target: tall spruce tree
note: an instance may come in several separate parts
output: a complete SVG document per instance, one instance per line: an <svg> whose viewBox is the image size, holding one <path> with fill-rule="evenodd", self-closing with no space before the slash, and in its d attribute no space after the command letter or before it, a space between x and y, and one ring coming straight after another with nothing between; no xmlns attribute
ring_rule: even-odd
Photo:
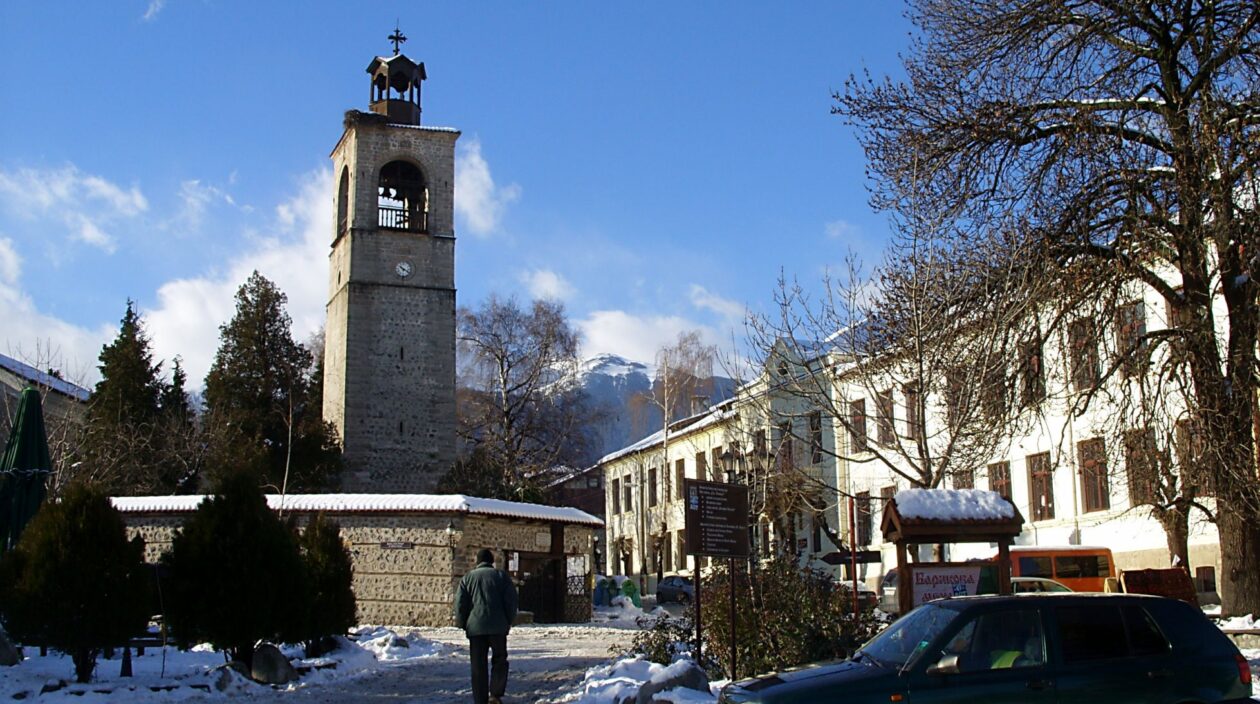
<svg viewBox="0 0 1260 704"><path fill-rule="evenodd" d="M159 377L160 364L153 361L149 338L143 328L143 321L135 309L134 300L128 299L125 313L120 323L119 332L113 343L103 347L99 356L100 363L98 367L102 377L95 387L89 412L89 420L107 424L131 424L152 422L158 414L162 385Z"/></svg>
<svg viewBox="0 0 1260 704"><path fill-rule="evenodd" d="M169 493L175 489L171 454L176 446L171 440L171 429L163 422L164 406L178 396L183 396L182 370L176 365L177 376L169 386L160 379L161 363L154 361L142 318L129 298L116 339L103 347L99 356L101 379L94 389L88 410L82 461L75 475L107 492L133 494Z"/></svg>
<svg viewBox="0 0 1260 704"><path fill-rule="evenodd" d="M321 419L321 409L310 403L313 387L314 356L292 338L286 295L256 270L237 292L235 317L220 328L221 343L205 382L205 399L212 466L222 470L243 469L254 473L260 484L294 491L321 489L330 485L340 467L340 454L332 427Z"/></svg>
<svg viewBox="0 0 1260 704"><path fill-rule="evenodd" d="M186 389L187 376L182 366L182 359L177 355L172 361L171 376L171 382L162 386L159 402L162 415L174 422L182 424L190 424L193 419L193 410Z"/></svg>

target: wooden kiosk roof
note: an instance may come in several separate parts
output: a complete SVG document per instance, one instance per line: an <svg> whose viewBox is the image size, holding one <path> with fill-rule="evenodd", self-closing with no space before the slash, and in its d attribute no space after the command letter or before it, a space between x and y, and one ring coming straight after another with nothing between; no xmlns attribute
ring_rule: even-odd
<svg viewBox="0 0 1260 704"><path fill-rule="evenodd" d="M1024 520L1015 505L1005 498L994 499L995 493L978 490L917 489L900 492L886 504L880 529L886 542L918 544L972 542L995 542L1010 541L1021 533ZM900 496L905 504L922 496L911 492L929 492L933 495L946 499L961 509L953 516L925 516L912 510L903 511L897 500Z"/></svg>
<svg viewBox="0 0 1260 704"><path fill-rule="evenodd" d="M885 540L896 545L898 570L902 576L898 589L899 607L903 615L913 607L913 588L909 585L915 566L907 561L907 546L942 543L990 542L998 545L997 570L998 594L1011 594L1009 545L1022 531L1024 520L1013 503L995 492L970 489L910 489L899 492L885 506L881 528Z"/></svg>

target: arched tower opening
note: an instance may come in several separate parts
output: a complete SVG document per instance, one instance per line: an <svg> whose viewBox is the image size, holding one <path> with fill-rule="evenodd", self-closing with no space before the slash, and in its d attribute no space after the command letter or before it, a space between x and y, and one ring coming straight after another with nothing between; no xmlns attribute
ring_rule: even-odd
<svg viewBox="0 0 1260 704"><path fill-rule="evenodd" d="M348 232L349 226L349 168L344 166L340 176L337 194L336 232L338 237L344 236Z"/></svg>
<svg viewBox="0 0 1260 704"><path fill-rule="evenodd" d="M388 163L381 168L378 185L378 226L383 228L421 232L428 232L429 191L423 175L419 168L407 161L397 160Z"/></svg>

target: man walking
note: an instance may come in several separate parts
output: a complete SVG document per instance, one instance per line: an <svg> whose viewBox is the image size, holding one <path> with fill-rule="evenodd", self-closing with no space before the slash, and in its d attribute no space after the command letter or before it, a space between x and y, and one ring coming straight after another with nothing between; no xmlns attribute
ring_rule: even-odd
<svg viewBox="0 0 1260 704"><path fill-rule="evenodd" d="M517 613L517 593L510 577L493 566L494 555L491 550L484 548L477 553L477 565L462 578L456 596L455 605L457 625L465 630L468 638L471 663L472 689L475 704L499 704L506 688L508 672L507 647L507 635ZM492 651L490 673L487 672L487 651Z"/></svg>

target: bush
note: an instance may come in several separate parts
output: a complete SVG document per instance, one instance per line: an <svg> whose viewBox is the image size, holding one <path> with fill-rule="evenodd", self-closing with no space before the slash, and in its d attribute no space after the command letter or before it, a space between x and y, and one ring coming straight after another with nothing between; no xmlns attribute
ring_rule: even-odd
<svg viewBox="0 0 1260 704"><path fill-rule="evenodd" d="M855 618L852 612L852 603L828 573L800 568L792 557L778 556L758 566L750 576L743 561L736 565L736 651L739 676L778 670L811 662L845 657L876 633L880 626L872 611L866 610ZM719 661L723 670L729 673L731 660L730 627L729 564L715 564L715 568L704 576L702 606L705 652Z"/></svg>
<svg viewBox="0 0 1260 704"><path fill-rule="evenodd" d="M151 614L147 613L147 575L143 562L143 544L139 539L127 541L124 521L103 493L82 485L71 484L57 503L45 504L28 525L17 546L0 560L0 615L9 634L20 643L50 647L72 656L77 681L89 682L101 649L124 645L130 637L142 633Z"/></svg>
<svg viewBox="0 0 1260 704"><path fill-rule="evenodd" d="M688 608L683 616L676 618L666 615L656 617L648 615L637 618L636 623L641 630L635 634L629 647L624 649L613 646L612 653L623 655L642 655L649 661L668 666L679 656L694 650L694 623Z"/></svg>
<svg viewBox="0 0 1260 704"><path fill-rule="evenodd" d="M178 643L185 648L206 641L247 666L252 664L253 650L259 639L293 643L301 639L308 600L304 567L292 533L267 505L264 496L249 473L237 472L224 476L216 493L202 502L173 540L171 551L162 559L169 570L169 592L167 596L167 619Z"/></svg>
<svg viewBox="0 0 1260 704"><path fill-rule="evenodd" d="M315 517L301 534L298 541L308 580L308 592L307 614L303 620L301 638L305 642L307 657L315 657L329 651L331 636L344 635L356 622L356 604L352 586L352 563L349 551L341 539L339 525L320 514Z"/></svg>

